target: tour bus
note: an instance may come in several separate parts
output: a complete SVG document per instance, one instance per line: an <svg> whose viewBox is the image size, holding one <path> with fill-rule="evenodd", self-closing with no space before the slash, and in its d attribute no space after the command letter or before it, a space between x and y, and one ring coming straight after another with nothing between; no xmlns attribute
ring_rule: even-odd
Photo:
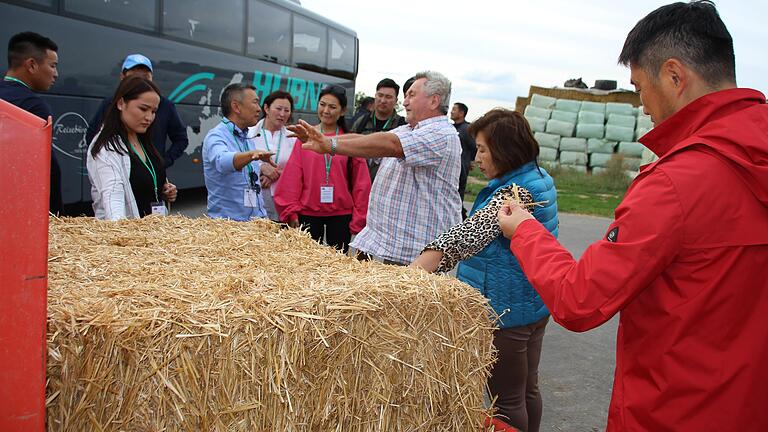
<svg viewBox="0 0 768 432"><path fill-rule="evenodd" d="M222 89L232 82L252 83L261 98L278 89L290 92L295 100L294 117L316 122L317 95L324 85L337 84L346 88L351 110L358 64L358 40L355 32L308 10L293 2L282 0L0 0L0 74L7 70L7 43L11 36L21 31L34 31L52 39L59 47L59 77L49 92L42 94L53 110L52 145L61 166L63 199L68 213L81 211L91 199L85 161L85 135L89 122L103 99L112 95L118 84L123 60L129 54L140 53L150 58L154 67L153 79L167 98L174 102L187 130L189 145L184 154L168 171L168 179L182 189L204 186L201 158L202 141L208 131L220 121L219 100Z"/></svg>

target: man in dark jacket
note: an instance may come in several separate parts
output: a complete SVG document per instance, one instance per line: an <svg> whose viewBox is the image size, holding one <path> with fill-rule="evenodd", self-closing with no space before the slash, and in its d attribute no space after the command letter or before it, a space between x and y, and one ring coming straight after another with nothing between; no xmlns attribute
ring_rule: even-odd
<svg viewBox="0 0 768 432"><path fill-rule="evenodd" d="M736 87L733 40L711 1L664 5L640 21L628 35L618 62L630 67L631 79L656 127L640 139L660 159L642 168L618 208L604 239L591 245L577 262L530 214L514 203L504 206L499 213L501 230L511 239L511 250L556 322L574 331L585 331L598 326L620 313L614 386L606 431L707 430L768 431L768 282L768 106L762 92Z"/></svg>
<svg viewBox="0 0 768 432"><path fill-rule="evenodd" d="M463 202L469 172L477 151L476 143L468 131L470 123L466 122L465 119L468 112L468 107L464 103L456 102L453 106L450 115L453 124L459 134L462 148L461 161L461 170L459 182L459 193ZM467 216L466 210L462 205L462 215L465 220Z"/></svg>
<svg viewBox="0 0 768 432"><path fill-rule="evenodd" d="M10 39L8 47L8 58L9 68L0 85L0 98L47 121L52 115L50 106L35 93L47 91L54 83L58 75L58 47L51 39L32 32L24 32L15 35ZM61 182L61 171L53 149L51 153L50 196L49 208L51 213L58 214L62 209Z"/></svg>
<svg viewBox="0 0 768 432"><path fill-rule="evenodd" d="M352 132L360 134L367 135L372 133L392 130L406 123L404 118L396 113L395 107L397 103L400 88L393 79L385 78L378 83L375 96L373 111L367 114L363 114L352 126ZM373 182L382 158L368 158L369 173Z"/></svg>
<svg viewBox="0 0 768 432"><path fill-rule="evenodd" d="M185 125L182 122L174 104L165 97L161 98L153 125L152 140L156 149L163 157L166 168L172 166L175 160L182 156L188 144L188 139ZM146 57L140 54L133 54L126 57L123 63L120 79L137 75L152 81L153 68L151 61ZM94 116L91 120L86 135L86 140L90 143L101 127L104 113L112 101L112 97L107 97L102 103ZM166 149L166 136L171 142L170 147Z"/></svg>

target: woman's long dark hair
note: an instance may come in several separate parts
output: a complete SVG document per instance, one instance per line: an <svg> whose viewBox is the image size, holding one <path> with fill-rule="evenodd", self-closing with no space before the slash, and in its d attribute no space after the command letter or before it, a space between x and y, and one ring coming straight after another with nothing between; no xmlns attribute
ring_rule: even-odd
<svg viewBox="0 0 768 432"><path fill-rule="evenodd" d="M142 94L148 92L156 92L160 97L160 90L153 82L138 76L132 76L122 80L115 93L110 104L103 117L102 128L92 148L91 153L94 158L103 148L125 155L129 150L122 146L118 138L122 138L123 143L128 146L127 131L121 119L121 113L117 106L118 102L122 99L125 103L136 99ZM143 134L137 134L145 149L157 157L162 164L163 159L152 143L151 132L155 121L149 127Z"/></svg>
<svg viewBox="0 0 768 432"><path fill-rule="evenodd" d="M338 99L343 112L347 106L346 90L342 87L337 85L328 85L323 88L319 93L318 100L324 96L328 94L332 95ZM348 129L346 121L344 114L342 114L337 121L338 128L344 132L344 133L348 133Z"/></svg>

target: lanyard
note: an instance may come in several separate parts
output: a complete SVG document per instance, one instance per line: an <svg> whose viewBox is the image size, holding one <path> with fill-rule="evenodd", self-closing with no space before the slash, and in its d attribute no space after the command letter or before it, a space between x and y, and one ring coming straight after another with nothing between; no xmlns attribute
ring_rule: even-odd
<svg viewBox="0 0 768 432"><path fill-rule="evenodd" d="M333 156L327 154L323 154L324 159L325 163L325 184L329 184L329 179L332 160ZM336 138L338 135L339 129L337 125L335 134ZM321 123L320 127L320 131L324 134L323 127Z"/></svg>
<svg viewBox="0 0 768 432"><path fill-rule="evenodd" d="M21 80L14 77L8 76L7 75L3 77L5 81L9 81L19 83L26 87L26 88L31 89L26 83Z"/></svg>
<svg viewBox="0 0 768 432"><path fill-rule="evenodd" d="M386 129L388 125L392 119L392 117L389 117L382 127L382 130L386 130ZM376 129L376 118L375 111L372 115L374 129Z"/></svg>
<svg viewBox="0 0 768 432"><path fill-rule="evenodd" d="M159 202L156 172L153 165L151 160L142 142L137 138L140 144L144 153L146 160L142 159L132 144L130 146L131 150L135 153L138 158L147 169L152 177L154 187L154 191L156 202Z"/></svg>
<svg viewBox="0 0 768 432"><path fill-rule="evenodd" d="M280 151L281 150L282 138L283 132L281 127L278 137L277 148L275 156L275 163L279 163ZM267 133L262 124L261 130L264 137L265 144L267 149L267 151L271 151L268 140L267 135Z"/></svg>
<svg viewBox="0 0 768 432"><path fill-rule="evenodd" d="M235 133L235 126L232 122L222 118L221 122L225 125L227 129L232 135L238 148L241 152L245 152L249 150L247 140L245 140L245 147L244 149L239 140L240 137ZM247 167L248 175L249 182L253 183L254 172L250 162L245 166Z"/></svg>

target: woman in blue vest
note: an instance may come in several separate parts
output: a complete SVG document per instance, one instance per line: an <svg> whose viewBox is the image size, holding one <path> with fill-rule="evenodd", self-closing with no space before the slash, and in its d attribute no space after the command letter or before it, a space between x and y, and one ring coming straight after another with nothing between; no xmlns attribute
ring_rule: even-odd
<svg viewBox="0 0 768 432"><path fill-rule="evenodd" d="M477 143L476 163L485 176L490 180L487 186L479 193L467 220L455 226L428 245L412 265L433 272L447 272L458 263L457 278L476 288L487 298L498 317L498 328L494 334L494 344L498 352L498 361L494 364L488 383L492 398L496 398L496 417L491 420L499 431L512 427L529 432L539 431L543 403L538 388L538 368L544 332L550 314L543 302L526 278L517 261L510 251L510 242L501 234L497 214L502 204L511 199L516 199L532 210L534 217L556 236L558 232L556 192L552 178L537 163L539 147L525 118L519 113L504 109L493 109L471 124L469 131Z"/></svg>

